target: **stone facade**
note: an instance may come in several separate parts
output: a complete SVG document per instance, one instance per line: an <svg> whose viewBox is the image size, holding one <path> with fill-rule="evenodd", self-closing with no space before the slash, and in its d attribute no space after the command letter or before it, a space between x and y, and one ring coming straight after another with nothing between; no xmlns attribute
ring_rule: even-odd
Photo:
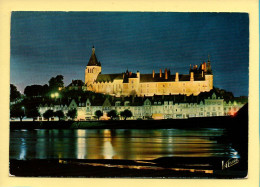
<svg viewBox="0 0 260 187"><path fill-rule="evenodd" d="M226 101L220 96L216 95L213 91L208 97L177 95L145 97L120 97L105 98L101 101L97 102L94 98L89 98L84 101L72 99L68 105L64 104L48 105L39 105L39 111L42 115L46 110L50 109L55 111L62 110L65 114L71 109L77 109L78 117L77 115L77 120L96 120L95 113L98 110L102 111L105 114L112 110L116 110L119 115L121 111L123 111L127 109L131 111L133 115L130 119L174 119L183 118L198 117L221 116L233 115L248 101L246 100L237 99Z"/></svg>
<svg viewBox="0 0 260 187"><path fill-rule="evenodd" d="M213 76L211 68L210 60L206 63L202 63L198 69L197 65L190 69L189 74L180 76L178 72L171 74L170 70L165 69L163 72L160 68L159 73L152 72L152 74L142 74L138 71L135 73L129 72L128 69L125 73L113 74L101 74L101 63L97 59L94 47L93 47L91 56L87 66L85 70L85 83L87 87L87 90L99 93L107 94L118 97L123 96L131 96L129 95L142 96L165 95L185 94L186 95L197 95L202 92L207 92L213 89Z"/></svg>

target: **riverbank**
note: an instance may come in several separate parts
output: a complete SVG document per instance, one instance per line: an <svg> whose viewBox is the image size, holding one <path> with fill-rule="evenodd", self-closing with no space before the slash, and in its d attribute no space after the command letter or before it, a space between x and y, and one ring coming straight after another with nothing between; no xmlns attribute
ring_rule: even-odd
<svg viewBox="0 0 260 187"><path fill-rule="evenodd" d="M235 116L228 116L206 117L197 117L185 119L176 119L154 120L120 120L98 121L34 121L36 122L30 121L21 122L13 121L10 122L10 129L71 129L160 129L183 128L225 128L234 129L235 132L238 129L248 130L248 103L242 108L239 110Z"/></svg>
<svg viewBox="0 0 260 187"><path fill-rule="evenodd" d="M80 177L103 178L117 178L121 177L128 178L177 178L181 177L190 178L243 178L247 176L247 170L243 170L239 164L239 163L229 168L222 168L222 161L226 162L229 158L182 158L161 158L149 161L145 160L136 161L132 160L88 160L84 159L80 160L74 159L64 159L60 160L56 159L40 160L10 160L10 174L14 176L27 177L43 177L47 176L56 177Z"/></svg>
<svg viewBox="0 0 260 187"><path fill-rule="evenodd" d="M160 129L165 128L163 129L180 128L221 128L230 126L232 121L232 117L227 116L223 117L203 117L199 118L179 119L154 120L120 120L98 121L38 121L32 122L34 121L16 122L10 122L10 129L152 129L150 128L156 129Z"/></svg>

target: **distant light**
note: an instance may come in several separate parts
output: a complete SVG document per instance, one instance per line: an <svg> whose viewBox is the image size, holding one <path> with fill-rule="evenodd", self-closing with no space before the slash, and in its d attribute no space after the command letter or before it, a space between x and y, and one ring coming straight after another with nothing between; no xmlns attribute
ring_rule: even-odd
<svg viewBox="0 0 260 187"><path fill-rule="evenodd" d="M60 94L56 92L55 95L55 97L58 97L59 95Z"/></svg>
<svg viewBox="0 0 260 187"><path fill-rule="evenodd" d="M236 111L233 109L232 108L229 112L229 113L231 116L235 116L236 115Z"/></svg>
<svg viewBox="0 0 260 187"><path fill-rule="evenodd" d="M56 96L53 94L51 94L51 98L54 98Z"/></svg>

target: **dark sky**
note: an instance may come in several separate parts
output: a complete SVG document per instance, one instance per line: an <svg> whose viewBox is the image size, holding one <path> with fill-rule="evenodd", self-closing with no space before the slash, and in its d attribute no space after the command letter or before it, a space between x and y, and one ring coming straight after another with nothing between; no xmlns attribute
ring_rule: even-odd
<svg viewBox="0 0 260 187"><path fill-rule="evenodd" d="M50 78L60 74L64 76L65 85L69 84L73 79L80 79L84 81L84 72L90 56L92 46L95 45L97 58L102 63L102 73L120 73L128 69L134 72L138 70L142 73L152 73L153 68L158 73L160 68L170 68L172 73L188 74L190 64L199 64L207 60L209 53L214 75L214 86L233 92L235 96L248 95L249 38L249 18L247 13L192 13L128 12L13 12L11 19L11 83L16 85L18 89L22 92L27 85L38 84L47 84Z"/></svg>

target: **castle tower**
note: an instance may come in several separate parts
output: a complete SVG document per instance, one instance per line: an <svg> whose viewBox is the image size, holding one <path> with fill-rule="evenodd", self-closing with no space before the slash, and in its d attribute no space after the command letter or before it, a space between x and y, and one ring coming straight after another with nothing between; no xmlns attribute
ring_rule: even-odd
<svg viewBox="0 0 260 187"><path fill-rule="evenodd" d="M190 72L190 81L194 81L194 72Z"/></svg>
<svg viewBox="0 0 260 187"><path fill-rule="evenodd" d="M213 89L213 73L211 67L210 57L208 54L208 61L206 65L206 67L205 80L208 81L209 90Z"/></svg>
<svg viewBox="0 0 260 187"><path fill-rule="evenodd" d="M88 63L85 70L85 84L87 84L88 91L89 90L91 90L91 87L93 83L96 79L97 77L101 72L101 65L100 61L99 63L95 54L95 49L93 45L92 52L92 53Z"/></svg>
<svg viewBox="0 0 260 187"><path fill-rule="evenodd" d="M211 64L210 59L210 55L208 55L207 69L207 73L210 74L212 74Z"/></svg>

